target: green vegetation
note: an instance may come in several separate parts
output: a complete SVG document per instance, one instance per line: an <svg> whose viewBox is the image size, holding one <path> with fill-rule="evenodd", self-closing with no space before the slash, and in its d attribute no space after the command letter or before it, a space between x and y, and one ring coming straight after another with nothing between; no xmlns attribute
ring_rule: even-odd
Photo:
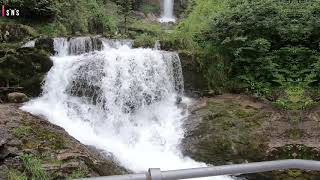
<svg viewBox="0 0 320 180"><path fill-rule="evenodd" d="M11 170L9 171L7 176L8 180L28 180L28 178L23 174L22 174L19 172L15 170Z"/></svg>
<svg viewBox="0 0 320 180"><path fill-rule="evenodd" d="M30 96L38 96L41 92L41 83L46 72L50 69L52 65L52 61L51 61L47 52L43 50L39 49L16 49L18 50L8 48L6 49L0 49L0 66L4 68L0 68L0 87L11 86L23 87L26 94Z"/></svg>
<svg viewBox="0 0 320 180"><path fill-rule="evenodd" d="M118 7L116 3L110 0L87 0L72 1L74 0L60 1L55 0L51 1L42 0L38 1L13 0L15 1L6 1L5 4L10 7L16 7L20 9L22 18L8 20L12 23L19 23L28 25L37 30L37 32L44 35L53 36L81 33L113 33L117 31L117 27L122 15L118 13ZM1 18L1 23L7 23L7 18Z"/></svg>
<svg viewBox="0 0 320 180"><path fill-rule="evenodd" d="M285 99L279 99L280 95L276 92L281 92L286 96L290 97L291 90L285 88L292 87L304 90L313 89L318 85L320 76L319 34L320 20L320 4L319 0L300 1L296 0L292 1L262 0L253 1L249 0L188 0L188 7L183 13L184 18L176 25L164 28L161 24L140 17L141 13L145 15L149 13L159 14L160 5L152 1L144 0L127 1L123 0L81 0L77 1L69 0L61 2L56 0L52 1L33 1L16 0L9 3L11 6L18 7L23 11L22 18L1 18L1 23L11 24L18 23L25 24L32 37L41 35L52 36L75 34L104 34L110 37L118 38L122 37L135 39L135 46L141 47L153 47L155 41L160 40L163 49L170 50L176 50L189 53L200 63L202 76L206 79L208 89L220 91L239 92L245 92L260 98L271 99L279 104L288 104ZM305 97L303 106L309 106L313 97Z"/></svg>
<svg viewBox="0 0 320 180"><path fill-rule="evenodd" d="M29 126L21 126L17 128L15 128L13 133L16 137L21 138L29 134L32 130L33 129Z"/></svg>
<svg viewBox="0 0 320 180"><path fill-rule="evenodd" d="M72 174L66 179L72 179L83 178L87 177L88 173L86 170L84 170L78 169L80 170L76 170L72 172Z"/></svg>
<svg viewBox="0 0 320 180"><path fill-rule="evenodd" d="M244 85L244 90L259 96L267 95L273 89L285 86L289 83L310 85L316 82L317 73L310 68L316 66L318 57L318 48L315 44L314 36L318 33L313 31L319 24L319 16L318 12L320 8L318 1L311 1L300 3L294 1L293 3L271 0L261 1L236 0L238 1L221 1L215 4L210 4L197 0L198 6L185 21L181 23L179 28L186 33L190 33L194 44L213 58L204 59L203 62L208 68L206 74L209 84L214 84L216 80L216 75L211 73L214 71L220 72L231 81L235 81L238 85ZM205 9L212 9L209 7L215 7L216 11L211 12L207 21L199 23L192 19L202 17L199 15L192 15L196 12L204 15L208 13ZM200 30L194 30L193 27ZM207 8L200 8L203 6ZM198 8L202 9L197 11Z"/></svg>
<svg viewBox="0 0 320 180"><path fill-rule="evenodd" d="M47 145L54 149L63 149L65 145L65 142L63 138L58 134L54 132L47 129L37 129L39 130L35 131L36 135L36 138L41 141L47 141L51 143Z"/></svg>
<svg viewBox="0 0 320 180"><path fill-rule="evenodd" d="M29 155L24 155L20 157L23 162L23 164L27 174L35 180L48 180L49 178L49 177L46 172L42 169L41 164L41 160L33 156Z"/></svg>
<svg viewBox="0 0 320 180"><path fill-rule="evenodd" d="M320 4L319 0L301 1L287 1L265 0L252 1L248 0L238 0L234 1L228 0L219 1L191 0L186 12L188 16L168 33L164 32L158 27L151 29L152 34L147 30L136 37L137 46L152 46L155 40L160 40L163 49L176 50L192 53L201 64L203 76L207 79L208 89L248 93L257 97L278 100L289 106L287 102L278 98L282 96L287 96L289 101L293 100L292 89L300 89L299 102L294 102L298 106L289 108L304 108L313 104L310 97L305 95L306 89L313 89L318 85L320 74L319 47L318 43L319 33L316 29L320 26Z"/></svg>
<svg viewBox="0 0 320 180"><path fill-rule="evenodd" d="M145 0L143 0L140 6L139 10L145 14L152 13L160 13L160 4L156 4L148 2Z"/></svg>

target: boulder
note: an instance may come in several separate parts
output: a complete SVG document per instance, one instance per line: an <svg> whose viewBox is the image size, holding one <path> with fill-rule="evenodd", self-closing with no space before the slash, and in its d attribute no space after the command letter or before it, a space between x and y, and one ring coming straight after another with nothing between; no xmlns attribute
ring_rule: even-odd
<svg viewBox="0 0 320 180"><path fill-rule="evenodd" d="M54 40L51 38L38 38L35 42L35 46L36 48L43 49L50 53L52 55L56 54L55 53L54 46Z"/></svg>
<svg viewBox="0 0 320 180"><path fill-rule="evenodd" d="M53 62L51 61L47 52L43 50L34 48L20 48L16 50L9 50L4 53L4 56L0 58L0 87L7 87L8 85L11 87L23 87L23 91L20 91L30 96L37 96L42 92L41 88L42 84L41 84L44 78L46 73L49 71L53 64ZM2 99L6 98L0 97Z"/></svg>
<svg viewBox="0 0 320 180"><path fill-rule="evenodd" d="M200 63L202 59L201 55L194 54L190 54L185 52L180 52L179 55L181 62L183 72L184 82L185 93L189 96L196 97L203 96L205 93L206 89L208 89L208 83L203 74L203 72L201 72L201 67ZM164 47L165 47L165 44L160 44Z"/></svg>
<svg viewBox="0 0 320 180"><path fill-rule="evenodd" d="M19 24L0 24L0 42L18 42L27 39L31 39L35 34L35 32L31 27Z"/></svg>
<svg viewBox="0 0 320 180"><path fill-rule="evenodd" d="M290 115L286 112L273 108L270 104L245 95L224 94L211 98L205 98L201 99L188 109L191 113L187 120L184 122L185 136L181 144L181 148L185 156L189 156L197 161L215 165L223 165L237 163L258 162L262 161L286 159L309 159L320 160L319 143L320 130L319 123L319 118L320 107L306 111L303 115L291 113ZM319 172L309 172L299 171L299 173L295 173L291 170L284 170L265 173L249 174L244 174L240 176L248 180L266 179L264 180L317 179ZM304 121L291 123L286 116L302 116Z"/></svg>
<svg viewBox="0 0 320 180"><path fill-rule="evenodd" d="M21 111L16 104L0 104L0 179L7 179L8 170L13 170L24 179L31 179L34 172L30 172L25 163L26 158L30 163L42 167L39 169L40 175L46 175L52 179L68 179L90 177L101 176L118 175L130 173L126 169L120 166L113 156L106 156L100 151L92 147L85 146L71 136L63 129L50 123L46 120L32 115L28 113ZM36 179L42 179L40 176ZM78 176L74 177L75 173Z"/></svg>
<svg viewBox="0 0 320 180"><path fill-rule="evenodd" d="M12 103L23 103L29 100L29 98L24 93L14 92L13 93L9 93L7 96L9 102Z"/></svg>

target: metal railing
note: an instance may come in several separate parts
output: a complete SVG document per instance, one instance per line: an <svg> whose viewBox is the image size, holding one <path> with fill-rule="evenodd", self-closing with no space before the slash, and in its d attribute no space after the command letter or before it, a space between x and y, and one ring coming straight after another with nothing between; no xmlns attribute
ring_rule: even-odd
<svg viewBox="0 0 320 180"><path fill-rule="evenodd" d="M147 173L134 174L126 175L114 176L100 177L81 179L78 180L172 180L185 179L207 177L225 175L234 175L255 173L272 171L277 170L285 170L292 169L309 170L320 171L320 161L306 160L290 159L292 160L285 160L269 161L252 163L217 166L200 168L184 169L178 170L162 171L157 168L153 169L149 169Z"/></svg>

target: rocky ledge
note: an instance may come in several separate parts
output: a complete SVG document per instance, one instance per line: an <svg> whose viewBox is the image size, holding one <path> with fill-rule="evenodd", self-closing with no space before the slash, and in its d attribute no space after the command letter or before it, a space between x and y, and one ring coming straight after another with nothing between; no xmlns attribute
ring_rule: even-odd
<svg viewBox="0 0 320 180"><path fill-rule="evenodd" d="M319 145L320 129L319 120L320 108L313 108L307 111L303 111L299 114L274 107L271 102L263 102L253 98L243 95L226 94L210 98L204 98L195 103L190 109L191 114L184 125L186 133L181 145L183 150L184 155L192 157L193 159L215 165L221 165L237 163L256 162L269 160L292 159L307 159L320 160L320 149ZM288 171L278 171L266 173L247 175L242 175L248 180L289 180L293 179L308 180L312 180L319 179L320 174L316 172L305 172L297 170L290 170ZM293 117L299 117L299 121L293 120Z"/></svg>
<svg viewBox="0 0 320 180"><path fill-rule="evenodd" d="M52 124L41 118L19 110L19 104L0 104L0 179L7 179L11 180L22 179L39 179L43 180L50 179L68 179L86 177L102 176L122 174L129 172L124 168L119 166L116 160L112 155L104 153L92 147L85 146L71 136L61 128Z"/></svg>

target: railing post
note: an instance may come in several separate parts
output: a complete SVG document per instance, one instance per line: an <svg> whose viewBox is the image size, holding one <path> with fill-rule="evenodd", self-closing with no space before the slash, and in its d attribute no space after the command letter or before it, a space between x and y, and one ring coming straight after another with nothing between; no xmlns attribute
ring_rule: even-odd
<svg viewBox="0 0 320 180"><path fill-rule="evenodd" d="M162 180L162 173L160 169L158 168L150 168L148 171L148 180Z"/></svg>

